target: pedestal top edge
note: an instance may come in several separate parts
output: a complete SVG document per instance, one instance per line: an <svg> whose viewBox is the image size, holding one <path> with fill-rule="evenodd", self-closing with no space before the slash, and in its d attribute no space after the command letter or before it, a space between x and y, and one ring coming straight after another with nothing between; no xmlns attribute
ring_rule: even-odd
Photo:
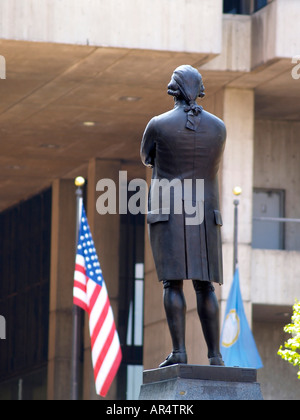
<svg viewBox="0 0 300 420"><path fill-rule="evenodd" d="M252 368L229 367L219 366L189 365L185 364L179 364L166 367L149 370L144 370L143 379L144 384L155 382L159 382L178 378L187 379L205 380L235 382L257 382L257 370Z"/></svg>

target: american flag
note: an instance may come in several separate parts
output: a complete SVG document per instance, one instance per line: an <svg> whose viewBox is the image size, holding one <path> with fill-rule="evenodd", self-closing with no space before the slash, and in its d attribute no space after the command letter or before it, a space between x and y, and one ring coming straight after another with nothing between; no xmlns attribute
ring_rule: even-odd
<svg viewBox="0 0 300 420"><path fill-rule="evenodd" d="M73 300L74 304L80 307L89 314L89 324L91 340L92 358L94 372L96 391L98 395L105 397L111 385L119 368L122 357L119 339L114 320L114 318L102 272L88 223L84 207L82 205L82 210L77 249L74 279Z"/></svg>

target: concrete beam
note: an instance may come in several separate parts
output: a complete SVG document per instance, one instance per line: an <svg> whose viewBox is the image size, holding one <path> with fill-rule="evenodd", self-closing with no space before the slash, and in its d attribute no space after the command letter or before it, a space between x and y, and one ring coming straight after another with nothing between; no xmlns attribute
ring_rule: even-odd
<svg viewBox="0 0 300 420"><path fill-rule="evenodd" d="M62 1L58 0L28 0L24 2L17 0L2 0L0 4L0 38L47 42L118 47L172 51L201 52L209 54L217 54L221 53L222 29L222 0L201 0L150 0L108 0L66 0Z"/></svg>
<svg viewBox="0 0 300 420"><path fill-rule="evenodd" d="M296 0L275 0L252 16L252 68L255 68L271 60L281 58L291 58L299 54L300 50L300 28L298 18L300 14L300 3Z"/></svg>

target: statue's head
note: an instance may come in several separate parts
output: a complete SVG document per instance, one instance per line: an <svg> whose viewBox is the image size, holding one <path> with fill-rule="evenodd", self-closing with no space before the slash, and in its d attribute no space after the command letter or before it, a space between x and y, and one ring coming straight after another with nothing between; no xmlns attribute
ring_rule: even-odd
<svg viewBox="0 0 300 420"><path fill-rule="evenodd" d="M205 95L205 89L203 83L202 77L198 70L189 65L182 65L177 68L173 73L171 80L168 86L168 94L178 99L184 99L188 103L195 102L198 97L203 98Z"/></svg>

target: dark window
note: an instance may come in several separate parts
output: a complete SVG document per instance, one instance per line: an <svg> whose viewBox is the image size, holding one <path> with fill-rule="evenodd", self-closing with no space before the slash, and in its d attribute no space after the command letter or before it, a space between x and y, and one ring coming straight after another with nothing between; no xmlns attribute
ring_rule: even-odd
<svg viewBox="0 0 300 420"><path fill-rule="evenodd" d="M255 7L254 11L257 11L264 7L268 4L268 0L255 0Z"/></svg>
<svg viewBox="0 0 300 420"><path fill-rule="evenodd" d="M22 383L23 390L28 396L34 393L27 388L36 383L44 382L44 396L46 396L46 369L48 354L49 295L50 271L51 214L51 189L11 209L0 214L0 315L4 317L6 322L6 340L0 340L0 400L3 390L2 383L10 381L20 387ZM37 376L29 378L33 371L43 372L43 377L38 380ZM21 394L15 390L9 394L12 399ZM39 391L40 397L43 392Z"/></svg>
<svg viewBox="0 0 300 420"><path fill-rule="evenodd" d="M274 249L281 250L285 248L285 243L284 239L285 235L285 224L277 220L285 217L285 190L269 189L263 189L255 188L253 194L253 223L252 246L253 248L268 249Z"/></svg>
<svg viewBox="0 0 300 420"><path fill-rule="evenodd" d="M267 5L270 1L266 0L224 0L223 5L223 9L224 13L229 14L244 14L248 15L253 13L259 10Z"/></svg>
<svg viewBox="0 0 300 420"><path fill-rule="evenodd" d="M239 0L224 0L224 4L223 9L224 13L233 14L241 14L241 1Z"/></svg>
<svg viewBox="0 0 300 420"><path fill-rule="evenodd" d="M144 279L144 232L145 226L144 222L145 216L140 214L136 215L127 214L120 216L121 229L120 240L120 295L123 298L119 300L119 317L118 330L122 347L123 359L118 375L118 399L136 399L141 385L143 369L143 331Z"/></svg>

